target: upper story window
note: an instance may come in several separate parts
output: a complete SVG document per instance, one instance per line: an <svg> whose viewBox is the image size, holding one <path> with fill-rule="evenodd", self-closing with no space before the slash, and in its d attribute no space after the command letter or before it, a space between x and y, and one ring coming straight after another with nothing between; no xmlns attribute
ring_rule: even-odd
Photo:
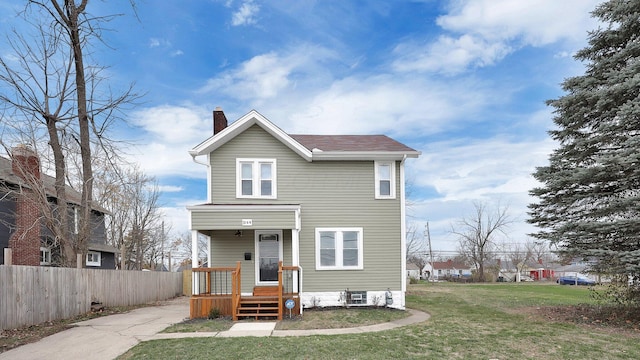
<svg viewBox="0 0 640 360"><path fill-rule="evenodd" d="M316 228L316 269L321 270L356 270L363 269L363 228Z"/></svg>
<svg viewBox="0 0 640 360"><path fill-rule="evenodd" d="M276 190L276 159L237 159L237 173L236 196L239 198L265 198L274 199L277 197Z"/></svg>
<svg viewBox="0 0 640 360"><path fill-rule="evenodd" d="M395 168L395 161L374 161L375 173L375 199L396 199Z"/></svg>

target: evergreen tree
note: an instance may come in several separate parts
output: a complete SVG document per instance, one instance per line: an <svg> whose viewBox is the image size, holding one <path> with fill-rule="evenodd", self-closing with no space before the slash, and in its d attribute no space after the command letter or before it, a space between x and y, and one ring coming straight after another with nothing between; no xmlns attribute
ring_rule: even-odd
<svg viewBox="0 0 640 360"><path fill-rule="evenodd" d="M534 236L555 243L566 256L597 259L596 271L640 278L640 0L610 0L598 6L592 14L604 25L589 34L589 45L576 54L575 58L586 65L585 75L568 78L563 83L564 95L547 103L554 108L556 129L549 132L550 136L560 144L550 156L548 166L538 167L533 175L543 185L529 192L540 200L530 206L530 221L540 229Z"/></svg>

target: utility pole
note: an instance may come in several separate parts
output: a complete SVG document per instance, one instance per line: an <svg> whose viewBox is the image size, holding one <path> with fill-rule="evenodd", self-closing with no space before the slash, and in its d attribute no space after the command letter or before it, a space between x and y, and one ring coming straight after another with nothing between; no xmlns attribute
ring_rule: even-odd
<svg viewBox="0 0 640 360"><path fill-rule="evenodd" d="M425 231L427 236L429 249L430 261L431 269L430 280L434 279L434 273L435 271L433 263L433 255L431 242L429 226L428 220L425 226Z"/></svg>
<svg viewBox="0 0 640 360"><path fill-rule="evenodd" d="M164 267L165 254L164 251L165 236L164 229L165 231L164 225L164 221L162 221L161 226L161 264L162 262L161 271Z"/></svg>

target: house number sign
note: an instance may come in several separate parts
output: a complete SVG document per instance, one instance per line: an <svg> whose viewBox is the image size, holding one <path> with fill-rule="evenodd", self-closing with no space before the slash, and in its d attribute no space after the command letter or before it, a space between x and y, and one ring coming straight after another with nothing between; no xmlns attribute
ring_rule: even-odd
<svg viewBox="0 0 640 360"><path fill-rule="evenodd" d="M242 226L252 226L252 219L242 219Z"/></svg>

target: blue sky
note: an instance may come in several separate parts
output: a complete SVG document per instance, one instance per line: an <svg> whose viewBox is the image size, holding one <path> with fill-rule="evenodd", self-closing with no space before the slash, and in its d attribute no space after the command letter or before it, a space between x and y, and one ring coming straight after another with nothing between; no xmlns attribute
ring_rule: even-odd
<svg viewBox="0 0 640 360"><path fill-rule="evenodd" d="M231 121L254 109L291 134L386 134L422 152L421 158L407 161L411 208L409 221L421 231L429 220L434 250L456 250L457 238L448 232L458 219L473 212L473 201L486 202L489 206L508 205L512 217L519 220L510 227L507 242L522 242L533 229L525 223L529 189L537 184L530 175L536 166L544 165L554 145L545 132L552 127L552 113L544 101L562 95L560 84L567 77L581 74L584 68L571 55L586 45L587 32L598 25L589 15L598 1L587 0L361 1L249 1L143 0L137 2L137 19L127 1L109 2L90 1L89 8L94 15L124 13L110 23L103 36L110 49L96 43L93 56L103 65L108 65L111 87L122 88L133 82L140 93L146 93L142 103L129 113L129 125L117 128L117 136L135 141L137 145L129 150L131 157L150 175L156 176L163 190L164 210L178 233L188 229L186 206L206 201L205 168L192 162L187 151L208 137L212 129L212 110L219 105ZM0 0L0 24L5 31L14 23L15 4ZM0 50L4 57L8 47L3 41Z"/></svg>

